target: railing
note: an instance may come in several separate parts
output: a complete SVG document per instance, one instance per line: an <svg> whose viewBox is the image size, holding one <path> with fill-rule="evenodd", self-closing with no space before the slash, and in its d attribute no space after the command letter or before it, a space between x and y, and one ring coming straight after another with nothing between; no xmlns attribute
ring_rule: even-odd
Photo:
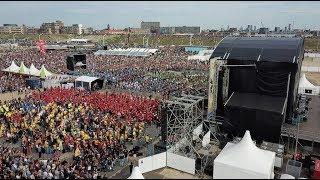
<svg viewBox="0 0 320 180"><path fill-rule="evenodd" d="M303 130L299 130L298 134L299 132L298 138L301 139L310 141L319 142L320 142L320 132L314 132ZM286 124L282 126L281 135L284 136L289 136L295 138L296 138L298 129L296 125L292 125Z"/></svg>

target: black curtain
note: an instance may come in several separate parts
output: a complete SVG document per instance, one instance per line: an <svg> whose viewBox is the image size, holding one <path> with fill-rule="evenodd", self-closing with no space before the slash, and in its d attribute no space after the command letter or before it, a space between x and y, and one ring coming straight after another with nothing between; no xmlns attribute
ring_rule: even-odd
<svg viewBox="0 0 320 180"><path fill-rule="evenodd" d="M228 91L230 96L232 92L237 91L235 92L252 93L257 93L256 78L256 68L253 66L242 66L244 67L238 66L234 66L236 67L229 67L229 87ZM228 60L228 65L245 65L254 64L254 62L252 61L229 60Z"/></svg>

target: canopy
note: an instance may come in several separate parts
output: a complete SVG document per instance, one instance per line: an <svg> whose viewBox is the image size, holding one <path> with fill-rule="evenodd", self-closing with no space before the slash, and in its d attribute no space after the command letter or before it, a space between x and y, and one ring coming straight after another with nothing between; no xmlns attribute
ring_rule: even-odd
<svg viewBox="0 0 320 180"><path fill-rule="evenodd" d="M205 61L209 61L210 58L213 52L213 50L203 50L199 51L199 53L195 55L188 56L188 60L196 60Z"/></svg>
<svg viewBox="0 0 320 180"><path fill-rule="evenodd" d="M303 39L299 37L225 37L217 46L212 54L210 59L216 57L220 57L224 59L233 59L245 61L257 61L278 62L285 62L290 63L297 64L299 60L303 57Z"/></svg>
<svg viewBox="0 0 320 180"><path fill-rule="evenodd" d="M139 167L134 167L132 171L131 176L127 179L144 179L144 178L142 174L139 169Z"/></svg>
<svg viewBox="0 0 320 180"><path fill-rule="evenodd" d="M90 83L100 78L95 77L85 76L81 76L79 77L74 81L79 81L86 82Z"/></svg>
<svg viewBox="0 0 320 180"><path fill-rule="evenodd" d="M40 70L39 70L32 64L31 63L30 69L29 73L30 71L30 75L37 76L39 76Z"/></svg>
<svg viewBox="0 0 320 180"><path fill-rule="evenodd" d="M45 78L49 76L52 76L52 73L47 70L43 64L40 70L39 75L41 78Z"/></svg>
<svg viewBox="0 0 320 180"><path fill-rule="evenodd" d="M30 72L29 68L26 67L22 61L20 66L19 73L22 74L30 74Z"/></svg>
<svg viewBox="0 0 320 180"><path fill-rule="evenodd" d="M93 54L96 55L105 55L122 56L133 56L144 57L149 56L153 54L158 51L158 49L140 48L129 48L125 49L119 48L114 48L116 49L103 50L99 50Z"/></svg>
<svg viewBox="0 0 320 180"><path fill-rule="evenodd" d="M14 61L12 61L10 66L7 68L3 69L3 71L17 73L19 72L20 67L16 65Z"/></svg>
<svg viewBox="0 0 320 180"><path fill-rule="evenodd" d="M304 94L306 94L319 95L320 89L320 87L318 86L316 86L309 82L307 78L306 77L305 73L303 73L300 79L299 86L299 93Z"/></svg>
<svg viewBox="0 0 320 180"><path fill-rule="evenodd" d="M243 178L252 179L274 179L274 171L275 153L273 152L260 149L255 145L251 138L250 132L246 131L244 136L240 142L236 144L231 143L227 143L227 144L216 158L214 161L214 166L213 179L245 179Z"/></svg>

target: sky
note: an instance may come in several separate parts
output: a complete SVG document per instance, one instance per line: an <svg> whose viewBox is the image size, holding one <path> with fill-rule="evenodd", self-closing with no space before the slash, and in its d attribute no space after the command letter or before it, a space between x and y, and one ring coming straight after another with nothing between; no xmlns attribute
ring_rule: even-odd
<svg viewBox="0 0 320 180"><path fill-rule="evenodd" d="M140 27L141 21L159 21L161 26L183 26L181 25L199 26L203 29L217 29L230 27L245 28L250 24L259 28L262 22L263 26L268 27L272 29L276 26L283 28L290 23L293 24L293 28L307 29L320 29L320 24L319 20L320 14L320 2L314 1L214 1L150 1L59 1L27 1L0 1L0 24L5 24L9 23L21 25L34 26L38 27L44 22L52 22L56 20L60 20L64 21L65 25L78 24L82 24L87 27L92 27L96 29L102 29L107 27L107 24L114 28Z"/></svg>

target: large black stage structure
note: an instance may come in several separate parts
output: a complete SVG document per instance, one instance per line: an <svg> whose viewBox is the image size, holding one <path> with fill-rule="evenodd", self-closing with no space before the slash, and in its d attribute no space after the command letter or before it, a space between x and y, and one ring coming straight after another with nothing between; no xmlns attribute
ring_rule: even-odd
<svg viewBox="0 0 320 180"><path fill-rule="evenodd" d="M301 66L304 54L303 46L305 41L302 38L296 37L287 38L283 37L225 37L218 45L210 58L220 57L218 60L226 61L226 65L229 69L228 101L223 104L218 102L217 111L232 123L234 127L232 130L233 135L242 136L246 129L250 130L254 138L274 142L278 142L280 135L282 123L285 121L290 123L296 104L297 100ZM218 91L218 99L221 99L222 93L220 88Z"/></svg>

